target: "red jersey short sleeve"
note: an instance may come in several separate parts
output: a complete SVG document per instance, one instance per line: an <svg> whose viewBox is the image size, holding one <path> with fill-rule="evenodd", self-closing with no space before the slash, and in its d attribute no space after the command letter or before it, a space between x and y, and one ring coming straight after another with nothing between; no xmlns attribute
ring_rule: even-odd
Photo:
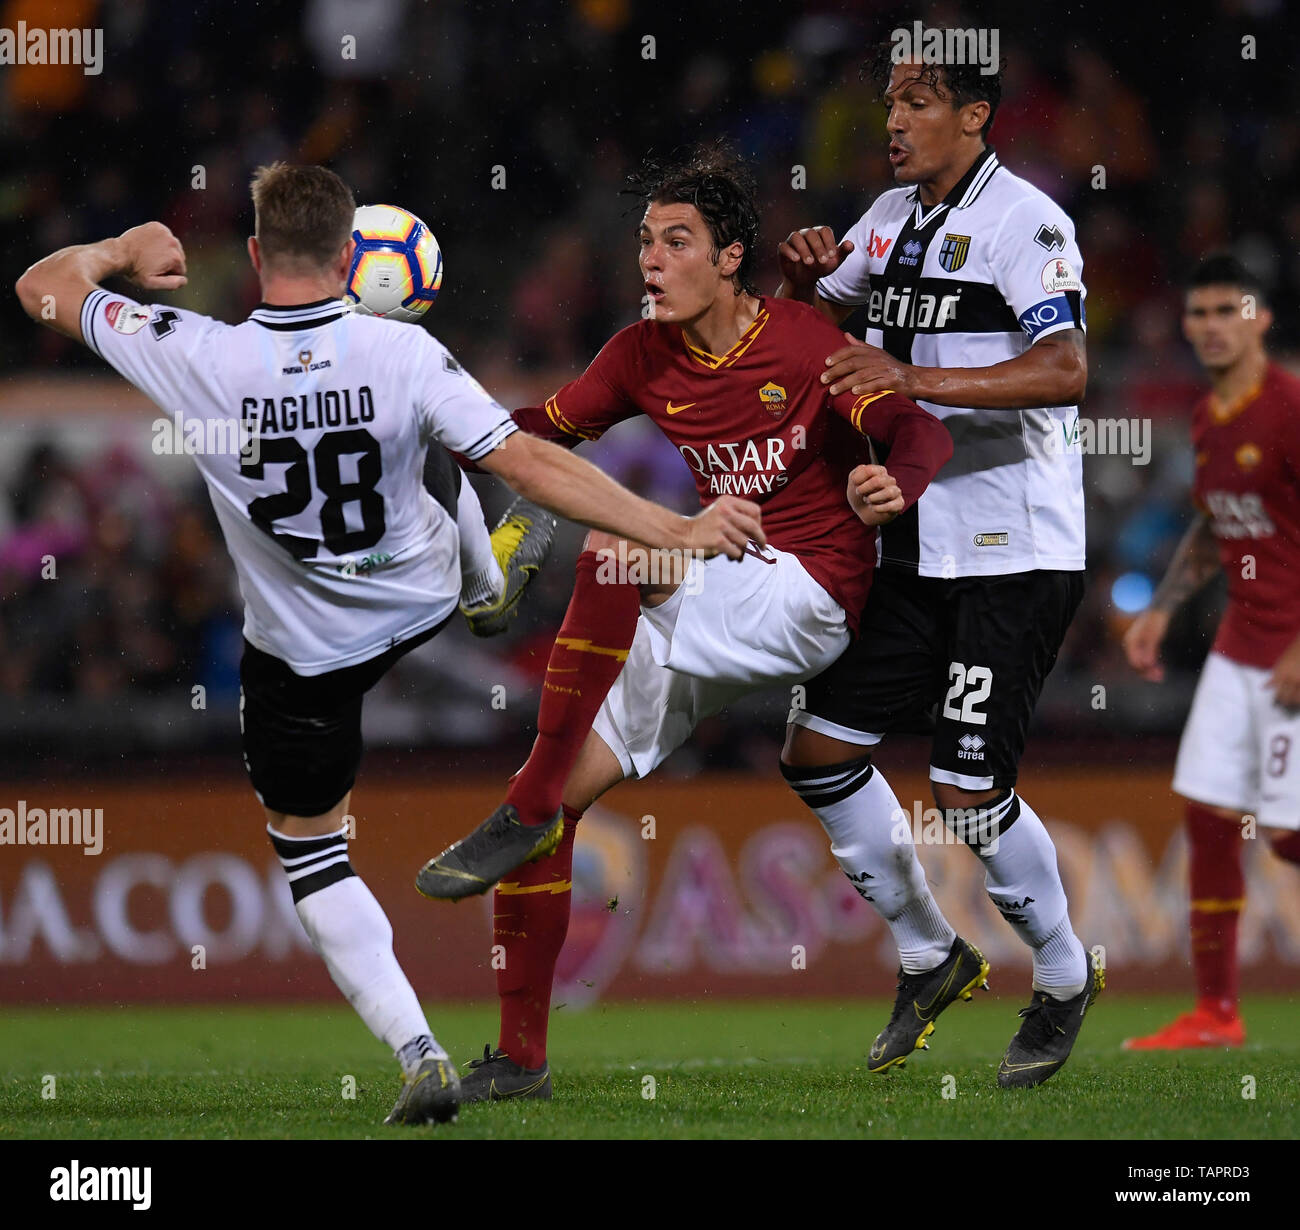
<svg viewBox="0 0 1300 1230"><path fill-rule="evenodd" d="M595 440L616 423L642 413L625 391L633 386L640 360L637 327L633 326L619 332L602 349L583 374L563 387L540 407L524 407L514 411L512 417L518 426L531 434L572 446L584 440Z"/></svg>

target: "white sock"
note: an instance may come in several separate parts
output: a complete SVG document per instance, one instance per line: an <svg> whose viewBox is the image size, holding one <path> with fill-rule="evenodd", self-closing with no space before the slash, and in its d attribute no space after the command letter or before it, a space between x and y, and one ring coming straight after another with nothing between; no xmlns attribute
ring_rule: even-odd
<svg viewBox="0 0 1300 1230"><path fill-rule="evenodd" d="M395 1052L404 1075L409 1076L416 1072L426 1058L447 1058L446 1053L439 1047L431 1035L426 1033L405 1044Z"/></svg>
<svg viewBox="0 0 1300 1230"><path fill-rule="evenodd" d="M916 859L923 890L904 906L895 918L886 920L900 953L900 964L906 973L913 974L921 973L935 968L948 958L956 933L942 914L924 878L924 870Z"/></svg>
<svg viewBox="0 0 1300 1230"><path fill-rule="evenodd" d="M1039 947L1033 950L1033 973L1032 986L1062 1000L1073 998L1083 990L1091 976L1091 962L1074 932L1067 913Z"/></svg>
<svg viewBox="0 0 1300 1230"><path fill-rule="evenodd" d="M505 579L492 551L490 536L476 492L468 479L463 479L457 501L457 525L460 537L460 560L462 576L461 602L467 606L482 605L500 596L505 586Z"/></svg>
<svg viewBox="0 0 1300 1230"><path fill-rule="evenodd" d="M325 962L333 980L371 1031L400 1057L404 1047L427 1036L430 1055L439 1059L447 1054L437 1045L417 998L393 954L391 925L378 901L349 865L345 829L322 837L296 838L277 833L268 823L268 833L290 881L296 912L315 950Z"/></svg>
<svg viewBox="0 0 1300 1230"><path fill-rule="evenodd" d="M1033 986L1065 1000L1083 990L1090 968L1083 947L1070 926L1067 901L1059 873L1054 845L1039 816L1013 791L982 809L967 831L981 835L970 845L986 868L985 886L994 905L1033 952Z"/></svg>
<svg viewBox="0 0 1300 1230"><path fill-rule="evenodd" d="M808 769L780 765L788 784L815 813L831 839L833 856L857 890L886 922L897 945L903 971L917 974L934 968L946 959L957 935L942 914L929 889L924 870L916 856L910 826L890 786L865 755L854 761Z"/></svg>

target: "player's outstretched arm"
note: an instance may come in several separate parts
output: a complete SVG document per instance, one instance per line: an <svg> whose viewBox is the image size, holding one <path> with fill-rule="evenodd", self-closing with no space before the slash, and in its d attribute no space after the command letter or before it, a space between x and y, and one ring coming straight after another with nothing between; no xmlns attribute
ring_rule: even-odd
<svg viewBox="0 0 1300 1230"><path fill-rule="evenodd" d="M145 290L174 290L186 284L185 255L182 246L170 230L160 222L151 222L126 230L122 235L92 244L70 246L51 254L24 271L14 287L27 316L79 342L83 341L80 324L81 309L85 299L105 277L121 275Z"/></svg>
<svg viewBox="0 0 1300 1230"><path fill-rule="evenodd" d="M765 546L759 506L735 497L723 496L694 518L686 518L631 492L592 464L557 445L517 431L479 461L480 467L500 477L517 492L560 516L653 547L701 553L705 558L722 553L733 559L741 558L750 539Z"/></svg>
<svg viewBox="0 0 1300 1230"><path fill-rule="evenodd" d="M1148 609L1137 617L1126 632L1123 643L1129 665L1147 681L1160 682L1164 677L1164 668L1160 661L1160 650L1171 619L1176 610L1217 573L1220 567L1217 548L1208 517L1199 512L1180 542Z"/></svg>
<svg viewBox="0 0 1300 1230"><path fill-rule="evenodd" d="M1015 409L1078 405L1086 392L1087 366L1085 338L1081 329L1059 331L1029 346L1020 356L983 368L943 368L921 367L903 363L886 352L845 334L848 344L827 357L821 380L833 393L867 394L890 388L912 398L947 406L986 409Z"/></svg>

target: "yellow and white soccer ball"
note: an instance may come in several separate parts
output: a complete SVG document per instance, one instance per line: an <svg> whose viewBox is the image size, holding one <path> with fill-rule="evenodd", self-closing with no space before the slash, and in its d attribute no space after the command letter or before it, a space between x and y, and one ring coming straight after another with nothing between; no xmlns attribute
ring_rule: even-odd
<svg viewBox="0 0 1300 1230"><path fill-rule="evenodd" d="M418 321L431 306L441 286L443 271L442 253L432 232L416 215L398 207L386 205L366 205L355 210L353 236L356 243L344 297L358 312L400 321Z"/></svg>

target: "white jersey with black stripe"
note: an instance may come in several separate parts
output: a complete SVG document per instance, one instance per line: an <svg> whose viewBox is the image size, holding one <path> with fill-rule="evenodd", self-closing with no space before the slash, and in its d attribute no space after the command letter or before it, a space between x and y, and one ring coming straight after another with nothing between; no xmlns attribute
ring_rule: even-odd
<svg viewBox="0 0 1300 1230"><path fill-rule="evenodd" d="M855 249L837 270L818 283L819 294L833 303L867 310L866 341L913 365L942 368L990 366L1019 356L1033 343L1066 329L1085 329L1082 262L1072 221L1049 197L999 164L994 152L987 148L943 202L926 209L915 187L885 191L847 234ZM1085 545L1081 455L1071 443L1079 415L1076 405L992 411L921 402L951 430L956 451L914 508L882 531L882 560L936 577L995 575L1040 569L1083 570Z"/></svg>
<svg viewBox="0 0 1300 1230"><path fill-rule="evenodd" d="M86 343L166 412L169 430L155 433L155 446L192 453L206 484L236 570L245 606L244 635L250 643L308 677L362 662L442 621L455 610L460 594L459 539L455 522L422 485L426 447L431 440L477 461L516 429L508 414L423 328L350 313L339 299L292 307L260 306L246 322L232 326L193 312L135 301L97 288L82 305L81 326Z"/></svg>

